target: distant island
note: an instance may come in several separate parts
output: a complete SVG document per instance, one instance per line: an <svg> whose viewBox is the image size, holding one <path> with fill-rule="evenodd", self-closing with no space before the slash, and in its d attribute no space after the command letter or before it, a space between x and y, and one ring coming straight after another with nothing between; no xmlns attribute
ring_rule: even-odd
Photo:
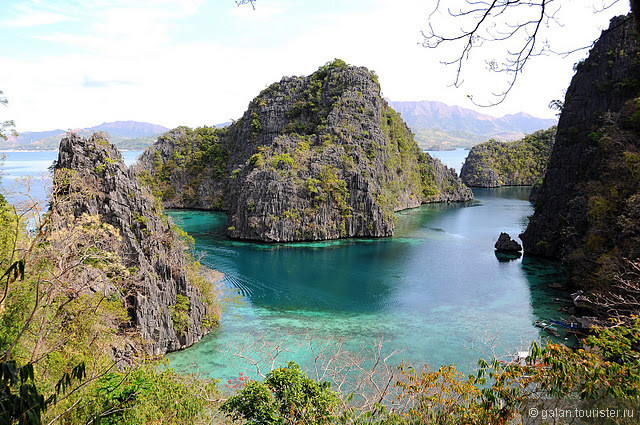
<svg viewBox="0 0 640 425"><path fill-rule="evenodd" d="M555 126L545 130L541 130L527 136L520 140L512 142L502 142L493 140L474 146L469 153L461 170L460 175L465 184L471 187L491 187L533 185L537 182L542 180L555 139L556 128Z"/></svg>

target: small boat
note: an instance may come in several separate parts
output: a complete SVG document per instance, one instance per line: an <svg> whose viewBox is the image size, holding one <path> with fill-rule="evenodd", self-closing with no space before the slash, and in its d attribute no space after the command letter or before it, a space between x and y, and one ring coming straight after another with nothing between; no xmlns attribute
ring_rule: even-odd
<svg viewBox="0 0 640 425"><path fill-rule="evenodd" d="M577 330L578 328L578 323L574 322L570 322L566 320L562 319L550 319L548 320L552 323L551 324L559 326L563 328L573 330Z"/></svg>
<svg viewBox="0 0 640 425"><path fill-rule="evenodd" d="M578 291L578 292L571 294L571 297L574 305L578 308L589 309L593 309L594 305L584 293L583 291Z"/></svg>
<svg viewBox="0 0 640 425"><path fill-rule="evenodd" d="M547 323L541 320L536 320L534 323L535 326L540 328L548 332L554 336L559 337L561 337L557 330L554 326L553 324Z"/></svg>

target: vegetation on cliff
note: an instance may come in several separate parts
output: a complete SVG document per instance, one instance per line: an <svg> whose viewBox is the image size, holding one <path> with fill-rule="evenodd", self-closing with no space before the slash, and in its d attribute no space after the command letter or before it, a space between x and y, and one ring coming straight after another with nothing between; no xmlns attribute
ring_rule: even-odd
<svg viewBox="0 0 640 425"><path fill-rule="evenodd" d="M420 151L408 127L380 96L380 88L376 75L365 68L353 67L336 58L308 77L286 77L261 92L251 103L242 118L225 129L177 129L164 135L141 158L141 168L148 171L147 180L163 198L164 206L221 209L228 212L228 233L231 237L269 241L315 240L360 236L390 236L393 232L395 211L418 206L425 202L462 201L471 199L472 195L452 170ZM204 131L215 141L210 145L216 147L211 155L199 152L210 146L198 139ZM198 166L198 155L208 160L202 166Z"/></svg>
<svg viewBox="0 0 640 425"><path fill-rule="evenodd" d="M179 375L170 370L157 372L155 363L145 361L148 343L135 326L137 316L145 315L145 311L130 310L129 298L141 289L138 273L144 265L131 262L122 248L124 235L118 227L89 210L74 210L83 198L99 197L100 193L94 185L85 185L83 193L68 191L81 170L57 169L55 189L50 200L51 210L45 211L37 204L29 202L12 205L0 196L0 311L0 424L77 423L124 423L139 424L152 422L175 423L199 423L205 415L210 422L211 399L215 393L215 382L201 380L192 375ZM102 172L110 173L118 158L112 156L114 164L106 164ZM194 384L203 390L201 395L192 394ZM141 238L148 239L155 235L142 233Z"/></svg>
<svg viewBox="0 0 640 425"><path fill-rule="evenodd" d="M170 131L158 137L152 156L147 164L151 168L141 170L140 177L144 183L151 187L154 195L162 199L165 206L188 207L218 209L222 209L222 190L220 189L211 196L204 199L199 195L199 188L203 186L205 177L213 181L221 181L226 175L229 150L221 141L221 137L226 136L227 130L213 127L204 127L193 129L183 126Z"/></svg>
<svg viewBox="0 0 640 425"><path fill-rule="evenodd" d="M469 153L461 170L460 176L464 183L473 187L493 187L519 185L533 185L542 178L546 170L547 164L555 139L556 126L526 136L520 140L512 142L501 142L493 140L474 146Z"/></svg>
<svg viewBox="0 0 640 425"><path fill-rule="evenodd" d="M130 328L138 332L146 342L145 350L156 355L186 347L199 340L218 320L211 284L199 276L201 267L189 256L187 244L181 233L162 212L153 195L139 182L135 171L125 166L117 149L98 133L88 139L72 134L61 140L58 159L54 167L54 185L55 197L51 203L49 227L56 230L72 228L85 213L112 227L118 232L119 240L110 244L112 250L119 254L126 269L132 269L131 276L118 292L109 286L97 286L96 290L119 296L129 312Z"/></svg>
<svg viewBox="0 0 640 425"><path fill-rule="evenodd" d="M637 123L639 114L640 65L637 56L640 51L640 43L632 20L627 17L616 17L595 45L587 59L576 66L576 73L567 92L557 131L557 138L543 183L535 195L536 210L526 230L521 236L526 252L565 260L573 272L574 282L584 289L619 293L623 302L616 303L622 312L640 311L640 305L633 301L629 307L629 287L620 292L616 279L633 269L627 259L633 260L640 256L640 212L638 208L640 176L638 170L640 155L640 132ZM595 313L615 312L614 304L598 309Z"/></svg>

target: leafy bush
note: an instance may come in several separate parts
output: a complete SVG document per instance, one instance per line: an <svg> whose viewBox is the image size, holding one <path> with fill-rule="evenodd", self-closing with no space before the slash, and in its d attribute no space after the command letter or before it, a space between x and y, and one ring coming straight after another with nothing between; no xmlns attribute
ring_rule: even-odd
<svg viewBox="0 0 640 425"><path fill-rule="evenodd" d="M245 386L238 394L230 398L221 406L221 410L226 413L234 419L242 419L251 424L283 424L290 423L323 424L328 423L337 419L336 410L339 403L339 395L330 389L330 382L318 382L308 377L295 362L289 362L286 367L281 367L270 372L264 382L250 381Z"/></svg>

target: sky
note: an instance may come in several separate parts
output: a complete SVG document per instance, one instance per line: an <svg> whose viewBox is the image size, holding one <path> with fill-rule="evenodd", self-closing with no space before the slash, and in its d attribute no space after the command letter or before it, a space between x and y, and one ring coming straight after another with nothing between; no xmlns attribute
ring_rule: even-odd
<svg viewBox="0 0 640 425"><path fill-rule="evenodd" d="M14 119L18 132L81 128L118 120L144 121L169 127L213 125L239 118L251 100L263 89L284 76L307 75L335 57L376 71L385 97L394 101L435 100L498 116L522 111L538 117L555 117L548 105L551 100L562 98L571 78L573 64L586 56L586 50L566 58L556 55L538 56L527 65L505 102L487 109L474 106L467 96L471 94L478 103L491 99L490 95L505 85L505 75L486 71L486 60L503 57L507 46L480 46L463 66L463 86L454 88L455 68L441 64L455 56L455 51L442 46L434 50L421 46L436 0L256 0L254 9L249 5L237 6L233 0L2 0L0 7L0 88L9 101L8 107L0 106L0 121ZM628 1L622 0L600 13L594 13L612 0L560 0L556 21L544 29L544 39L554 50L563 51L589 44L606 27L611 16L629 12ZM443 10L431 16L435 28L443 33L466 25L461 19L452 19ZM443 1L453 7L462 0Z"/></svg>

